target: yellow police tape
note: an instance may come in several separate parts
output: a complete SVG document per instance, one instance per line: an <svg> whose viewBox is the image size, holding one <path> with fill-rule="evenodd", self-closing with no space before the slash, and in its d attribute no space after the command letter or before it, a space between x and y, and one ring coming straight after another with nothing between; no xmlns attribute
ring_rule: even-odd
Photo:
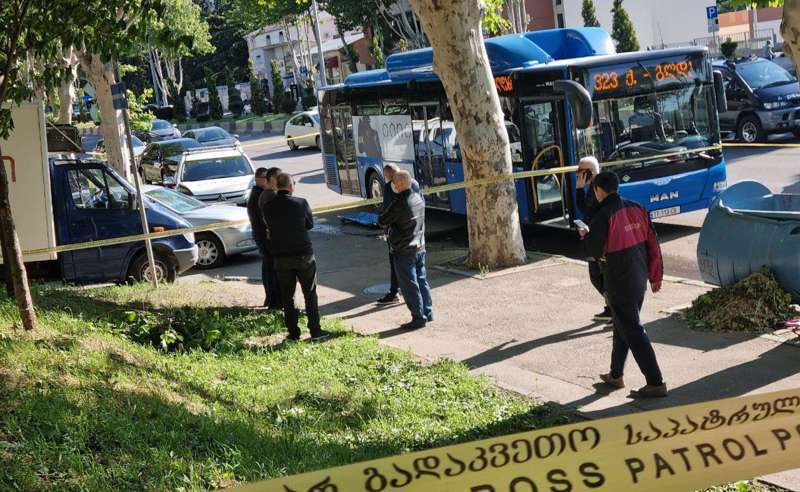
<svg viewBox="0 0 800 492"><path fill-rule="evenodd" d="M236 492L345 492L421 491L509 492L626 491L671 492L692 490L800 467L800 389L782 391L700 403L526 432L411 453L235 487Z"/></svg>
<svg viewBox="0 0 800 492"><path fill-rule="evenodd" d="M158 239L191 233L205 232L230 227L234 227L248 224L249 220L239 220L214 223L200 226L132 235L94 241L27 250L22 253L28 255L65 252L126 243L148 239ZM431 194L493 184L504 181L567 173L576 171L578 167L575 165L552 168L517 172L512 174L492 176L425 188L421 191L425 194ZM341 204L323 206L314 208L312 212L318 214L352 209L382 203L382 197L367 199L361 199ZM712 150L719 150L721 146L715 145L701 148L661 154L653 157L660 159L691 153L700 153ZM607 167L642 162L642 158L612 161L600 164L601 167Z"/></svg>

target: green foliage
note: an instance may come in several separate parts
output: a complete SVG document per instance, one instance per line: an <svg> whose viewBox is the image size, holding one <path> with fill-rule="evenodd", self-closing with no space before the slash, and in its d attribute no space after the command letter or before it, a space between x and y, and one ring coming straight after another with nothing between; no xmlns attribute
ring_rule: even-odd
<svg viewBox="0 0 800 492"><path fill-rule="evenodd" d="M175 119L179 122L182 122L186 121L186 105L183 91L179 91L173 80L168 80L169 89L170 93L170 97L173 102Z"/></svg>
<svg viewBox="0 0 800 492"><path fill-rule="evenodd" d="M223 116L223 109L217 88L217 81L216 76L209 71L206 72L206 83L208 91L208 115L211 120L221 120Z"/></svg>
<svg viewBox="0 0 800 492"><path fill-rule="evenodd" d="M152 98L153 94L153 90L149 88L143 91L138 97L130 90L126 90L126 97L128 101L128 109L131 131L150 131L155 116L149 111L144 108Z"/></svg>
<svg viewBox="0 0 800 492"><path fill-rule="evenodd" d="M595 6L593 0L583 0L582 5L582 15L584 26L589 27L600 27L600 24L596 17L596 13Z"/></svg>
<svg viewBox="0 0 800 492"><path fill-rule="evenodd" d="M232 13L236 2L232 0L213 0L213 8L204 8L201 13L203 21L208 24L209 41L214 51L207 53L194 55L190 63L186 63L184 67L184 79L190 81L197 87L205 86L205 70L209 69L215 73L221 73L227 68L234 70L234 77L241 80L245 78L248 55L248 49L244 35L252 30L237 19ZM257 27L262 27L267 24L262 24Z"/></svg>
<svg viewBox="0 0 800 492"><path fill-rule="evenodd" d="M283 106L283 102L286 97L285 87L283 82L283 78L277 60L273 58L271 62L272 92L272 101L273 113L280 113Z"/></svg>
<svg viewBox="0 0 800 492"><path fill-rule="evenodd" d="M724 4L730 8L736 10L741 9L752 6L761 7L775 7L784 5L784 0L728 0L719 2Z"/></svg>
<svg viewBox="0 0 800 492"><path fill-rule="evenodd" d="M503 31L510 28L510 23L502 15L504 0L485 0L484 13L482 24L484 29L492 36L496 36L502 34Z"/></svg>
<svg viewBox="0 0 800 492"><path fill-rule="evenodd" d="M304 110L307 110L312 107L317 106L318 102L316 97L312 94L308 94L310 95L304 95L301 99L301 104Z"/></svg>
<svg viewBox="0 0 800 492"><path fill-rule="evenodd" d="M289 114L294 112L297 106L297 102L291 94L287 93L281 100L280 105L280 112Z"/></svg>
<svg viewBox="0 0 800 492"><path fill-rule="evenodd" d="M370 54L374 60L375 68L380 68L384 67L385 63L385 58L381 44L380 31L375 30L370 38L369 49Z"/></svg>
<svg viewBox="0 0 800 492"><path fill-rule="evenodd" d="M734 285L715 289L700 296L692 302L692 306L685 312L689 325L695 328L713 331L761 332L769 332L774 330L787 320L798 317L799 313L791 307L791 296L780 287L774 274L766 268L762 268Z"/></svg>
<svg viewBox="0 0 800 492"><path fill-rule="evenodd" d="M148 26L149 41L170 60L197 54L208 54L214 52L214 46L210 43L211 37L208 24L202 17L200 7L191 0L161 0L165 3L163 13Z"/></svg>
<svg viewBox="0 0 800 492"><path fill-rule="evenodd" d="M736 51L738 47L738 42L734 41L730 38L727 38L725 42L721 43L720 48L722 55L729 59L735 58Z"/></svg>
<svg viewBox="0 0 800 492"><path fill-rule="evenodd" d="M261 116L266 113L266 101L264 97L262 83L257 77L254 71L253 65L251 60L248 60L248 79L250 84L251 100L250 98L251 110L254 114Z"/></svg>
<svg viewBox="0 0 800 492"><path fill-rule="evenodd" d="M162 286L154 297L141 287L42 290L36 294L42 328L33 336L13 331L14 306L7 300L0 302L0 478L0 490L208 490L443 445L564 423L568 419L554 408L499 390L486 378L472 377L465 365L448 360L422 365L410 354L385 347L375 338L348 334L341 323L322 320L326 329L339 335L325 344L278 343L285 336L280 317L247 310L191 305L182 299L216 299L230 285L192 284ZM130 325L167 323L137 321L141 312L166 313L184 325L208 323L227 334L210 343L215 352L198 349L167 351L123 337L109 318L128 317L125 311L137 311ZM245 332L237 334L219 322L226 318Z"/></svg>
<svg viewBox="0 0 800 492"><path fill-rule="evenodd" d="M242 115L243 109L243 103L240 92L236 87L232 70L226 70L226 83L228 94L228 108L236 118Z"/></svg>
<svg viewBox="0 0 800 492"><path fill-rule="evenodd" d="M617 51L621 53L627 52L638 51L640 48L632 22L627 12L623 6L623 0L614 0L612 11L613 17L612 38L617 42Z"/></svg>

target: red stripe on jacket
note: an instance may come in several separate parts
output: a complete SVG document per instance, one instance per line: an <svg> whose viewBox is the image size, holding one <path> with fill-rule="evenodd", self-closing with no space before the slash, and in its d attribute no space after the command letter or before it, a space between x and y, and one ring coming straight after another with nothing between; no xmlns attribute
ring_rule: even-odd
<svg viewBox="0 0 800 492"><path fill-rule="evenodd" d="M645 243L648 255L648 276L651 283L661 282L663 275L663 265L660 248L658 241L647 212L643 207L626 204L610 216L608 234L604 252L607 255Z"/></svg>

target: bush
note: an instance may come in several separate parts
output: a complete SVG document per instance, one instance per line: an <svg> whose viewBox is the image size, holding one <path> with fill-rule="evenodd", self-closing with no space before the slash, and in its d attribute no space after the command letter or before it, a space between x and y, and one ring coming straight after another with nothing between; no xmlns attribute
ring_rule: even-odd
<svg viewBox="0 0 800 492"><path fill-rule="evenodd" d="M738 47L738 43L734 41L730 38L727 38L725 42L720 45L720 49L723 56L728 59L732 59L735 58L736 51Z"/></svg>
<svg viewBox="0 0 800 492"><path fill-rule="evenodd" d="M294 98L287 94L284 98L281 99L280 111L283 113L293 113L297 105L297 101Z"/></svg>
<svg viewBox="0 0 800 492"><path fill-rule="evenodd" d="M315 96L313 95L307 95L302 97L301 102L303 109L307 110L312 107L317 106L317 100Z"/></svg>
<svg viewBox="0 0 800 492"><path fill-rule="evenodd" d="M286 96L283 80L278 63L276 59L272 59L271 64L272 86L272 96L273 112L280 112L283 105L283 101Z"/></svg>
<svg viewBox="0 0 800 492"><path fill-rule="evenodd" d="M731 286L717 288L698 297L686 312L686 319L691 327L713 331L764 332L770 332L786 321L800 315L791 305L791 296L780 287L774 274L766 267L762 267L753 274Z"/></svg>
<svg viewBox="0 0 800 492"><path fill-rule="evenodd" d="M244 106L244 104L242 100L240 91L236 87L232 71L230 69L226 71L226 84L228 92L228 110L237 117L241 116Z"/></svg>
<svg viewBox="0 0 800 492"><path fill-rule="evenodd" d="M223 110L216 84L217 81L215 76L209 71L206 72L206 82L208 90L208 115L213 120L221 120L223 117Z"/></svg>
<svg viewBox="0 0 800 492"><path fill-rule="evenodd" d="M258 79L254 71L252 61L248 59L248 76L250 85L251 97L251 112L257 115L263 115L266 111L266 103L262 86L261 80Z"/></svg>

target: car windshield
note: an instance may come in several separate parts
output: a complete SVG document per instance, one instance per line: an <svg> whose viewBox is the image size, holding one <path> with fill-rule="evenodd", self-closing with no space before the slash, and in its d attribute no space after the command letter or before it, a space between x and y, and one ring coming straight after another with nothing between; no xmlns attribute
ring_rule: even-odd
<svg viewBox="0 0 800 492"><path fill-rule="evenodd" d="M165 188L156 188L146 192L146 196L175 212L182 214L207 206L198 200L181 193Z"/></svg>
<svg viewBox="0 0 800 492"><path fill-rule="evenodd" d="M193 140L188 139L179 141L174 141L162 145L162 154L165 156L174 156L183 153L186 149L200 147L200 144Z"/></svg>
<svg viewBox="0 0 800 492"><path fill-rule="evenodd" d="M207 142L225 139L232 138L226 131L218 128L213 128L196 133L196 137L199 142Z"/></svg>
<svg viewBox="0 0 800 492"><path fill-rule="evenodd" d="M781 85L798 81L793 75L777 64L768 60L762 60L754 62L738 64L736 68L737 72L753 90L755 90L767 87Z"/></svg>
<svg viewBox="0 0 800 492"><path fill-rule="evenodd" d="M155 130L162 130L167 129L171 127L170 123L164 120L154 120L152 125L152 129Z"/></svg>
<svg viewBox="0 0 800 492"><path fill-rule="evenodd" d="M661 154L672 154L695 148L707 147L718 141L715 130L712 100L713 94L711 86L695 86L655 94L597 101L594 105L594 117L591 127L577 131L580 156L593 155L603 162L628 159L644 158ZM651 159L644 163L636 163L637 167L666 161L662 159Z"/></svg>
<svg viewBox="0 0 800 492"><path fill-rule="evenodd" d="M134 135L131 135L132 143L134 147L142 147L146 145L139 139L139 138Z"/></svg>
<svg viewBox="0 0 800 492"><path fill-rule="evenodd" d="M313 120L319 125L320 121L320 118L318 113L311 113L310 115Z"/></svg>
<svg viewBox="0 0 800 492"><path fill-rule="evenodd" d="M252 175L253 171L246 159L242 156L236 156L223 158L192 160L185 163L182 174L182 181L200 181L213 179L246 176Z"/></svg>

